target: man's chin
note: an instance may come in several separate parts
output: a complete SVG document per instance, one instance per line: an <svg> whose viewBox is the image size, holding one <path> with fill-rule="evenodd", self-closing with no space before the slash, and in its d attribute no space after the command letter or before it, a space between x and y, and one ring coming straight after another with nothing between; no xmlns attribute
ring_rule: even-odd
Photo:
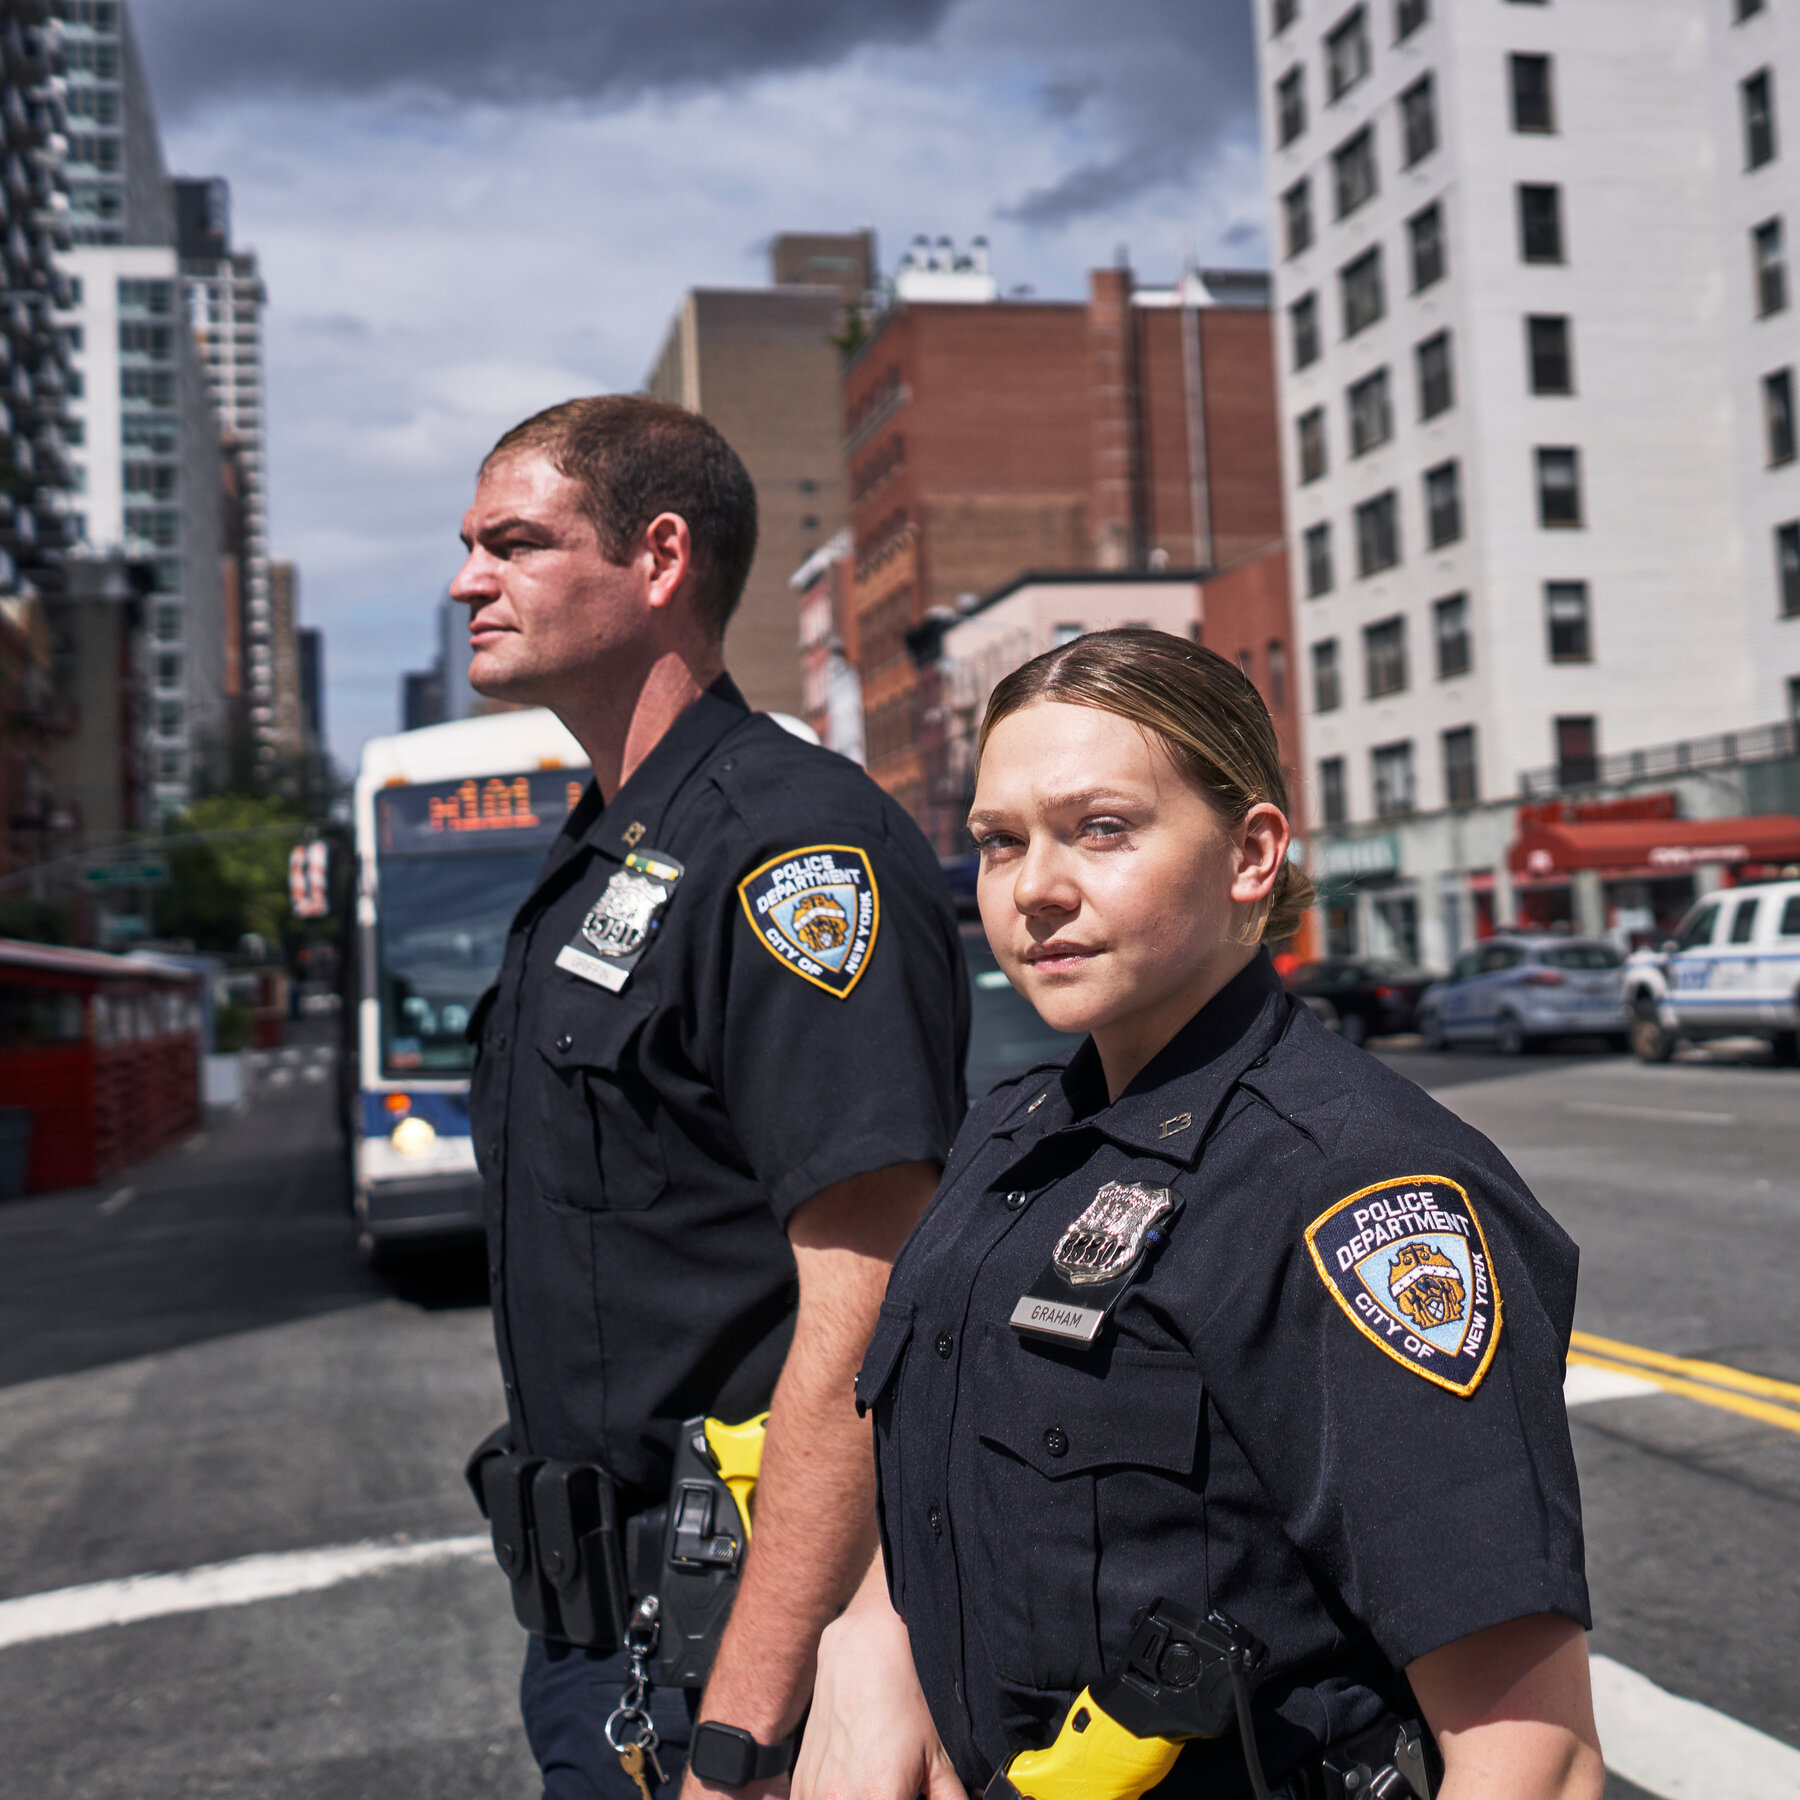
<svg viewBox="0 0 1800 1800"><path fill-rule="evenodd" d="M471 689L485 698L521 705L541 703L541 697L529 672L508 667L497 657L488 652L478 650L471 660L468 670L468 679Z"/></svg>

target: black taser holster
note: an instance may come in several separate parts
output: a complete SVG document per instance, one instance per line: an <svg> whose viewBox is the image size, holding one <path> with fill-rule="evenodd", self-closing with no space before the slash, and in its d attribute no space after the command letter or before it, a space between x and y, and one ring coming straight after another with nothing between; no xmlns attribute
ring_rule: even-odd
<svg viewBox="0 0 1800 1800"><path fill-rule="evenodd" d="M479 1507L491 1526L495 1556L511 1585L515 1616L528 1632L609 1653L622 1647L631 1603L612 1478L596 1464L575 1464L513 1452L509 1426L499 1427L470 1457L464 1473Z"/></svg>

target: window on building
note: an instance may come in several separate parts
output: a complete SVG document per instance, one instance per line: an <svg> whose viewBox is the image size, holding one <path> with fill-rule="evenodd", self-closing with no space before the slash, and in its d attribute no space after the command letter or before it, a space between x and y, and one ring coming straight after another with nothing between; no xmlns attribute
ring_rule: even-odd
<svg viewBox="0 0 1800 1800"><path fill-rule="evenodd" d="M1059 648L1076 641L1085 634L1085 627L1079 622L1057 623L1053 628L1052 637L1053 647Z"/></svg>
<svg viewBox="0 0 1800 1800"><path fill-rule="evenodd" d="M1548 184L1520 184L1517 190L1521 256L1524 261L1534 263L1559 263L1565 260L1560 187Z"/></svg>
<svg viewBox="0 0 1800 1800"><path fill-rule="evenodd" d="M1765 0L1735 0L1735 20L1740 23L1763 10Z"/></svg>
<svg viewBox="0 0 1800 1800"><path fill-rule="evenodd" d="M1764 68L1740 83L1746 166L1753 170L1774 160L1777 150L1772 71Z"/></svg>
<svg viewBox="0 0 1800 1800"><path fill-rule="evenodd" d="M1415 166L1438 147L1438 132L1433 77L1427 72L1401 93L1399 101L1402 125L1403 159L1405 167Z"/></svg>
<svg viewBox="0 0 1800 1800"><path fill-rule="evenodd" d="M1388 372L1384 367L1351 386L1347 392L1351 456L1359 456L1389 440L1393 431Z"/></svg>
<svg viewBox="0 0 1800 1800"><path fill-rule="evenodd" d="M1441 208L1435 201L1412 216L1407 222L1412 291L1416 293L1428 288L1443 278L1448 268Z"/></svg>
<svg viewBox="0 0 1800 1800"><path fill-rule="evenodd" d="M1412 742L1408 740L1374 748L1371 753L1371 772L1375 813L1378 819L1406 815L1414 810L1415 798Z"/></svg>
<svg viewBox="0 0 1800 1800"><path fill-rule="evenodd" d="M1800 520L1779 525L1774 532L1781 615L1785 617L1800 616Z"/></svg>
<svg viewBox="0 0 1800 1800"><path fill-rule="evenodd" d="M1550 56L1541 54L1513 54L1509 58L1512 126L1516 133L1550 133L1556 130L1552 85L1552 66Z"/></svg>
<svg viewBox="0 0 1800 1800"><path fill-rule="evenodd" d="M1788 715L1789 723L1800 729L1800 676L1789 677L1787 683Z"/></svg>
<svg viewBox="0 0 1800 1800"><path fill-rule="evenodd" d="M1398 499L1395 491L1389 490L1355 507L1355 520L1359 576L1366 577L1397 564L1399 559Z"/></svg>
<svg viewBox="0 0 1800 1800"><path fill-rule="evenodd" d="M1544 591L1549 657L1552 662L1585 662L1591 660L1590 610L1587 583L1578 581L1553 581L1545 584Z"/></svg>
<svg viewBox="0 0 1800 1800"><path fill-rule="evenodd" d="M1329 522L1322 522L1307 529L1303 535L1303 545L1308 597L1317 597L1331 591L1334 585L1334 567L1331 542L1331 528Z"/></svg>
<svg viewBox="0 0 1800 1800"><path fill-rule="evenodd" d="M1528 355L1531 393L1542 395L1566 395L1573 392L1571 336L1569 318L1557 315L1532 315L1527 318Z"/></svg>
<svg viewBox="0 0 1800 1800"><path fill-rule="evenodd" d="M1271 29L1273 34L1278 35L1283 32L1294 22L1299 10L1299 0L1272 0L1271 15Z"/></svg>
<svg viewBox="0 0 1800 1800"><path fill-rule="evenodd" d="M1371 700L1407 690L1409 677L1404 617L1396 616L1365 627L1363 633L1366 697Z"/></svg>
<svg viewBox="0 0 1800 1800"><path fill-rule="evenodd" d="M1476 734L1473 726L1465 726L1444 731L1441 736L1444 791L1446 803L1453 806L1474 804L1479 798L1479 782L1476 753Z"/></svg>
<svg viewBox="0 0 1800 1800"><path fill-rule="evenodd" d="M1433 621L1437 676L1442 680L1467 674L1472 666L1472 646L1467 595L1458 593L1436 601L1433 606Z"/></svg>
<svg viewBox="0 0 1800 1800"><path fill-rule="evenodd" d="M1338 641L1334 638L1315 642L1311 648L1314 711L1320 713L1334 711L1341 705L1342 695L1338 648Z"/></svg>
<svg viewBox="0 0 1800 1800"><path fill-rule="evenodd" d="M1402 42L1423 26L1429 19L1429 0L1395 0L1395 42Z"/></svg>
<svg viewBox="0 0 1800 1800"><path fill-rule="evenodd" d="M179 736L182 728L182 707L179 701L161 701L156 708L156 726L158 734L164 737Z"/></svg>
<svg viewBox="0 0 1800 1800"><path fill-rule="evenodd" d="M1754 228L1752 232L1753 272L1759 316L1767 316L1785 310L1787 304L1783 226L1781 218L1773 218Z"/></svg>
<svg viewBox="0 0 1800 1800"><path fill-rule="evenodd" d="M1435 548L1457 541L1463 536L1459 465L1454 459L1427 470L1424 477L1428 546Z"/></svg>
<svg viewBox="0 0 1800 1800"><path fill-rule="evenodd" d="M1330 100L1335 101L1368 75L1372 67L1365 9L1358 4L1328 32L1325 42L1327 83Z"/></svg>
<svg viewBox="0 0 1800 1800"><path fill-rule="evenodd" d="M65 419L60 426L60 434L65 445L74 448L81 448L85 446L85 421L78 419Z"/></svg>
<svg viewBox="0 0 1800 1800"><path fill-rule="evenodd" d="M1773 466L1792 461L1796 454L1796 429L1794 407L1792 370L1785 368L1765 376L1762 382L1769 464Z"/></svg>
<svg viewBox="0 0 1800 1800"><path fill-rule="evenodd" d="M139 278L120 278L118 285L118 305L121 312L139 311L157 316L169 315L173 307L173 284L166 280Z"/></svg>
<svg viewBox="0 0 1800 1800"><path fill-rule="evenodd" d="M1324 408L1315 405L1296 420L1297 431L1299 478L1303 485L1321 478L1326 472L1327 465Z"/></svg>
<svg viewBox="0 0 1800 1800"><path fill-rule="evenodd" d="M1278 143L1284 147L1304 134L1307 122L1304 89L1304 70L1299 64L1285 72L1277 83L1275 89Z"/></svg>
<svg viewBox="0 0 1800 1800"><path fill-rule="evenodd" d="M1535 452L1539 524L1545 528L1576 528L1583 524L1579 453L1576 449L1564 447L1540 447Z"/></svg>
<svg viewBox="0 0 1800 1800"><path fill-rule="evenodd" d="M1385 312L1385 296L1380 245L1371 248L1339 270L1344 337L1353 337L1382 318Z"/></svg>
<svg viewBox="0 0 1800 1800"><path fill-rule="evenodd" d="M160 604L155 608L154 630L157 641L165 643L179 642L181 637L182 614L179 605Z"/></svg>
<svg viewBox="0 0 1800 1800"><path fill-rule="evenodd" d="M1314 240L1309 178L1303 177L1283 192L1282 201L1286 255L1290 258L1300 255L1312 245Z"/></svg>
<svg viewBox="0 0 1800 1800"><path fill-rule="evenodd" d="M1344 760L1340 755L1319 760L1318 766L1318 781L1321 824L1328 826L1339 826L1346 822L1348 815Z"/></svg>
<svg viewBox="0 0 1800 1800"><path fill-rule="evenodd" d="M1289 315L1293 367L1297 371L1310 366L1322 354L1317 293L1309 292L1290 304Z"/></svg>
<svg viewBox="0 0 1800 1800"><path fill-rule="evenodd" d="M1373 130L1365 126L1340 145L1332 154L1333 186L1336 217L1342 219L1376 195L1378 184Z"/></svg>
<svg viewBox="0 0 1800 1800"><path fill-rule="evenodd" d="M1450 334L1446 329L1419 343L1415 348L1416 375L1419 399L1419 417L1427 421L1450 409L1455 404Z"/></svg>
<svg viewBox="0 0 1800 1800"><path fill-rule="evenodd" d="M1266 650L1269 679L1269 703L1275 707L1285 706L1287 699L1287 681L1288 667L1286 645L1280 640L1272 639L1267 642Z"/></svg>
<svg viewBox="0 0 1800 1800"><path fill-rule="evenodd" d="M182 658L178 652L161 652L156 659L156 679L158 687L167 688L175 688L180 686Z"/></svg>
<svg viewBox="0 0 1800 1800"><path fill-rule="evenodd" d="M1597 721L1592 715L1558 717L1554 722L1559 786L1564 787L1590 785L1597 780L1599 771Z"/></svg>

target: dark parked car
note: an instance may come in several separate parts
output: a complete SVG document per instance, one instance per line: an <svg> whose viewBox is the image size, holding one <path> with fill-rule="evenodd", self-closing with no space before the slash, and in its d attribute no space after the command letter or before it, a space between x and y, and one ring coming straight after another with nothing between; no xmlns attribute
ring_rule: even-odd
<svg viewBox="0 0 1800 1800"><path fill-rule="evenodd" d="M1426 989L1441 978L1434 973L1401 963L1373 958L1337 958L1302 965L1286 980L1290 990L1302 998L1328 1028L1335 1029L1350 1043L1360 1044L1370 1037L1414 1031L1418 1000Z"/></svg>
<svg viewBox="0 0 1800 1800"><path fill-rule="evenodd" d="M1061 1055L1082 1040L1080 1034L1059 1033L1044 1023L1030 1003L1013 988L995 960L980 926L964 926L961 935L971 983L971 1029L965 1069L969 1103L984 1097L998 1082L1048 1058Z"/></svg>

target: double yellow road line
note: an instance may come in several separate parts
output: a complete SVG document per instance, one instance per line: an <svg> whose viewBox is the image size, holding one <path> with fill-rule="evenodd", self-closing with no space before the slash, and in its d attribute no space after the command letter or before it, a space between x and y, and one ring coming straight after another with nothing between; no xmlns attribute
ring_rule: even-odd
<svg viewBox="0 0 1800 1800"><path fill-rule="evenodd" d="M1634 1376L1676 1395L1800 1434L1800 1384L1755 1375L1713 1362L1683 1358L1575 1330L1572 1337L1568 1362Z"/></svg>

